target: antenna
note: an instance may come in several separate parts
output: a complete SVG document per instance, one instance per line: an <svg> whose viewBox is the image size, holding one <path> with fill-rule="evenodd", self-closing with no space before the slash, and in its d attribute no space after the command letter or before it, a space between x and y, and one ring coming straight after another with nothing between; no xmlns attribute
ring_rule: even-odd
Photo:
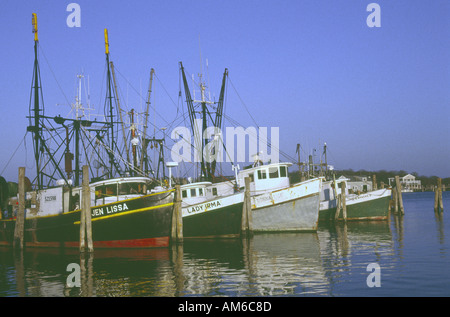
<svg viewBox="0 0 450 317"><path fill-rule="evenodd" d="M202 60L201 47L200 38L200 34L199 37L199 49L200 65L200 72L199 76L200 80L200 85L202 82L203 67L202 62L203 64Z"/></svg>

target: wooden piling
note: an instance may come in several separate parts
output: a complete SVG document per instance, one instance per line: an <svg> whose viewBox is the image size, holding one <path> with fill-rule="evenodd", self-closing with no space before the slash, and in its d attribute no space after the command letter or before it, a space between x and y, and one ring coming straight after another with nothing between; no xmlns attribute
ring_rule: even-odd
<svg viewBox="0 0 450 317"><path fill-rule="evenodd" d="M399 211L403 216L404 214L404 210L402 196L402 189L400 181L399 176L395 176L397 190L398 204ZM397 210L397 207L396 208Z"/></svg>
<svg viewBox="0 0 450 317"><path fill-rule="evenodd" d="M181 200L182 202L180 185L176 185L175 188L175 199L172 216L171 239L172 243L182 243L183 241L183 228L182 213Z"/></svg>
<svg viewBox="0 0 450 317"><path fill-rule="evenodd" d="M19 173L18 178L19 176L18 193L19 197L18 202L18 209L16 219L14 234L13 247L17 248L22 250L24 246L24 233L25 211L25 167L19 167Z"/></svg>
<svg viewBox="0 0 450 317"><path fill-rule="evenodd" d="M245 237L250 236L252 235L253 231L252 222L251 205L250 184L250 178L246 176L245 181L245 189L243 206L241 222L241 236Z"/></svg>
<svg viewBox="0 0 450 317"><path fill-rule="evenodd" d="M394 214L398 214L398 195L397 193L398 189L399 188L395 187L393 189L393 200Z"/></svg>
<svg viewBox="0 0 450 317"><path fill-rule="evenodd" d="M176 199L175 204L178 212L177 213L177 239L178 243L182 243L183 241L183 229L182 210L182 204L181 206L182 199L180 185L176 185Z"/></svg>
<svg viewBox="0 0 450 317"><path fill-rule="evenodd" d="M346 221L347 221L347 217L346 200L346 184L347 183L343 182L341 184L341 200L343 215L343 220Z"/></svg>
<svg viewBox="0 0 450 317"><path fill-rule="evenodd" d="M347 221L347 217L346 200L346 192L345 194L346 189L346 185L345 181L340 183L341 187L341 193L337 195L336 211L335 216L335 220L336 222L339 218L339 216L342 209L342 219L345 221Z"/></svg>
<svg viewBox="0 0 450 317"><path fill-rule="evenodd" d="M80 250L81 252L86 250L86 246L88 252L93 252L92 224L91 219L91 201L90 197L89 176L89 167L85 164L82 169L83 174L82 185L82 196L80 222Z"/></svg>
<svg viewBox="0 0 450 317"><path fill-rule="evenodd" d="M336 199L336 206L335 221L337 221L338 220L341 208L341 196L339 193Z"/></svg>
<svg viewBox="0 0 450 317"><path fill-rule="evenodd" d="M377 190L378 188L377 189L377 184L376 175L374 174L372 178L372 190Z"/></svg>
<svg viewBox="0 0 450 317"><path fill-rule="evenodd" d="M435 190L435 197L434 208L435 212L443 212L444 208L443 206L442 193L442 180L443 179L439 178L437 180L437 186Z"/></svg>

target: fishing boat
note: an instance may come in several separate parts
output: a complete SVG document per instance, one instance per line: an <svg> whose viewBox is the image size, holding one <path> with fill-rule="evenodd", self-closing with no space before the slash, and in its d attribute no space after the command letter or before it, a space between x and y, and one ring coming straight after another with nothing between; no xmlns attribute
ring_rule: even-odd
<svg viewBox="0 0 450 317"><path fill-rule="evenodd" d="M94 248L100 248L123 247L127 248L144 247L167 247L169 243L170 230L173 205L173 190L162 191L153 193L145 189L151 180L143 177L124 178L110 179L90 184L91 202L92 235ZM79 247L81 210L79 204L82 194L82 187L59 186L55 187L26 193L26 212L24 241L27 247ZM12 245L16 220L12 217L0 220L0 245ZM17 204L12 211L12 215L17 212ZM12 201L17 203L17 198Z"/></svg>
<svg viewBox="0 0 450 317"><path fill-rule="evenodd" d="M313 156L309 155L307 163L300 163L300 156L299 145L297 145L297 151L299 154L299 164L301 177L309 178L315 176L322 179L322 183L320 193L320 199L319 222L343 219L344 216L341 210L336 219L336 211L339 203L338 197L341 192L342 185L345 189L346 220L384 220L388 218L388 209L391 192L389 188L371 191L360 194L349 193L348 178L342 177L336 179L334 168L327 163L327 144L324 143L322 156L324 157L324 161L320 160L319 164L313 163ZM338 206L341 208L342 204Z"/></svg>
<svg viewBox="0 0 450 317"><path fill-rule="evenodd" d="M252 167L239 172L238 177L239 184L243 184L246 177L250 177L250 186L253 232L312 232L317 231L318 226L319 206L319 195L321 188L321 178L314 178L295 184L290 184L288 169L293 163L282 162L264 165L256 164Z"/></svg>
<svg viewBox="0 0 450 317"><path fill-rule="evenodd" d="M205 148L207 140L203 139L201 147L201 172L198 181L186 184L180 186L182 203L183 238L236 238L241 236L241 230L242 216L244 201L244 192L236 190L235 186L228 182L212 182L215 177L215 167L216 161L208 162L204 159L203 150ZM201 100L192 99L183 65L180 61L180 68L183 78L185 93L192 129L195 135L201 130L202 136L207 125L207 117L212 117L212 107L207 107L215 103L206 99L204 83L200 80ZM221 90L219 100L214 107L215 114L214 127L218 128L221 127L221 121L224 98L224 93L228 72L226 68L223 75ZM195 125L196 120L202 123L202 128ZM195 103L201 111L196 111ZM196 116L197 112L201 114L199 119Z"/></svg>
<svg viewBox="0 0 450 317"><path fill-rule="evenodd" d="M209 190L215 199L196 205L192 205L183 209L183 225L186 231L189 226L191 214L210 216L212 229L218 224L210 212L200 212L205 209L211 210L219 210L214 207L214 202L222 204L221 199L228 201L230 205L226 208L222 208L224 213L230 213L228 217L221 218L219 225L228 228L235 228L230 231L238 232L242 215L241 208L243 204L246 176L250 178L250 187L252 227L252 232L316 231L318 226L319 196L321 180L317 178L300 183L291 185L289 180L288 171L289 163L274 163L267 165L259 165L260 159L256 154L254 166L236 173L237 167L233 165L236 174L234 179L225 181L211 182L203 188L204 184L199 183L190 185L195 193L195 186L204 193ZM218 105L216 109L216 116L212 128L219 133L211 140L198 137L197 145L200 149L201 167L201 172L204 179L210 182L214 177L216 160L210 162L204 158L209 157L215 153L204 152L209 146L208 142L215 142L220 137L225 81L229 72L225 69ZM210 102L205 99L204 85L200 83L201 99L200 104L201 108L195 111L182 64L180 63L185 88L190 120L194 136L204 136L208 125L204 118L212 117L207 106ZM208 222L199 221L195 223L203 230L210 226ZM202 114L201 121L196 118L197 113ZM209 148L217 149L217 143Z"/></svg>
<svg viewBox="0 0 450 317"><path fill-rule="evenodd" d="M80 227L81 211L80 207L83 197L83 191L80 182L81 174L80 159L84 153L87 164L91 178L89 186L89 196L91 215L93 248L140 248L167 247L169 242L174 200L174 190L155 186L155 180L145 176L137 168L136 154L133 148L133 162L124 159L118 145L117 113L121 112L113 105L111 66L109 59L109 40L105 28L105 54L106 52L108 94L107 98L108 112L104 116L110 120L104 122L92 121L78 115L74 118L52 117L44 115L38 60L38 46L37 17L33 13L34 50L35 54L32 96L30 104L30 124L27 131L32 133L37 175L25 195L24 245L34 247L80 247ZM19 197L9 198L9 213L0 222L0 245L13 245ZM101 148L106 149L106 161L101 154ZM75 155L69 150L72 144L75 149ZM72 169L72 159L75 159L75 170ZM60 166L60 162L64 163L64 169ZM91 176L97 171L95 179ZM80 149L82 143L84 148Z"/></svg>
<svg viewBox="0 0 450 317"><path fill-rule="evenodd" d="M350 221L373 220L387 220L389 215L389 203L391 196L391 189L388 188L375 190L360 194L348 193L348 185L345 185L346 209L346 220ZM336 219L336 212L338 204L338 197L343 183L347 184L348 179L344 177L336 180L324 181L321 192L321 198L319 216L319 222L334 220ZM343 214L341 211L338 216L337 220L343 219Z"/></svg>
<svg viewBox="0 0 450 317"><path fill-rule="evenodd" d="M244 192L238 192L233 194L220 196L213 194L214 185L210 182L197 182L181 186L182 200L183 234L184 238L236 238L240 236L244 196Z"/></svg>

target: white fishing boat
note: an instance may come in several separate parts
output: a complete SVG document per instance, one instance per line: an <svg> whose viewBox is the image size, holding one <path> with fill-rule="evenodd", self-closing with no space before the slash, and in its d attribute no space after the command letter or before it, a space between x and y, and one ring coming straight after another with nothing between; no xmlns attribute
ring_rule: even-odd
<svg viewBox="0 0 450 317"><path fill-rule="evenodd" d="M288 168L292 163L274 163L266 165L259 165L240 171L238 175L238 184L244 184L245 177L250 177L250 186L252 217L253 232L312 232L316 231L318 226L319 206L319 195L321 188L321 178L316 178L295 184L290 184Z"/></svg>
<svg viewBox="0 0 450 317"><path fill-rule="evenodd" d="M375 190L359 194L348 193L348 186L345 186L347 220L384 220L388 219L389 211L389 201L391 197L391 189L388 188ZM347 183L348 179L346 178L338 178L340 179L329 181L324 181L322 187L320 198L320 204L319 221L327 221L334 220L338 202L338 196L341 192L342 183ZM342 211L338 216L338 220L343 218Z"/></svg>

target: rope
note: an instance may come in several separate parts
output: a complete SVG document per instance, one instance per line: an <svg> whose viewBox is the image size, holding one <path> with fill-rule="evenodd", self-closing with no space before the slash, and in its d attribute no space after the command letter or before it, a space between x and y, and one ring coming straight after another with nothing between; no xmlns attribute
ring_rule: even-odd
<svg viewBox="0 0 450 317"><path fill-rule="evenodd" d="M1 173L2 175L6 169L11 161L13 157L14 157L19 148L22 144L23 143L24 143L26 136L27 133L25 133L24 138L23 136L22 140L15 150L10 158L3 169Z"/></svg>

